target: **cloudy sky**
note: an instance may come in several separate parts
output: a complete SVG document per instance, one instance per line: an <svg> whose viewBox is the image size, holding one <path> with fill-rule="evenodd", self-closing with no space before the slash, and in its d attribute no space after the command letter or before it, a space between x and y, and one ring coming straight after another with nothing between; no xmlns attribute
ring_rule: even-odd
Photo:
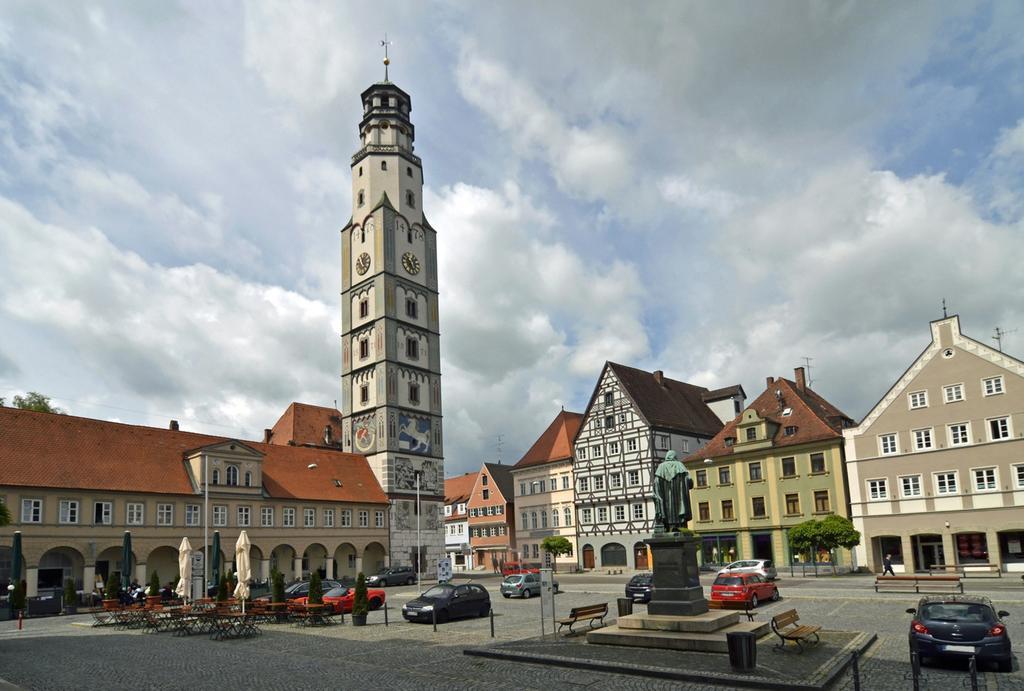
<svg viewBox="0 0 1024 691"><path fill-rule="evenodd" d="M514 463L561 407L582 410L605 359L623 362L710 387L740 383L755 397L767 375L788 375L809 356L816 390L859 420L927 343L943 297L971 336L989 343L994 326L1009 330L1004 349L1024 355L1024 4L1004 3L390 2L385 13L371 3L6 2L0 6L0 398L36 389L76 415L163 426L173 417L191 430L256 439L293 400L331 406L340 396L339 233L351 213L348 159L356 149L361 90L382 77L380 37L392 39L392 80L410 93L426 180L424 210L438 234L447 473L464 472L498 456Z"/></svg>

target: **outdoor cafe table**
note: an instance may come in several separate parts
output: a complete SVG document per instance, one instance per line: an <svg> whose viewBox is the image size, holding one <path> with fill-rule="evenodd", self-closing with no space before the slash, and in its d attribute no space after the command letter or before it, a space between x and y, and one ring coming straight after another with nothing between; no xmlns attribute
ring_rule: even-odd
<svg viewBox="0 0 1024 691"><path fill-rule="evenodd" d="M214 640L223 640L231 638L241 638L259 635L261 632L258 625L258 615L238 612L216 612L208 615L212 620L210 638Z"/></svg>
<svg viewBox="0 0 1024 691"><path fill-rule="evenodd" d="M295 604L289 609L297 624L310 626L329 625L333 623L333 618L336 614L332 605L320 603L308 603L304 604Z"/></svg>

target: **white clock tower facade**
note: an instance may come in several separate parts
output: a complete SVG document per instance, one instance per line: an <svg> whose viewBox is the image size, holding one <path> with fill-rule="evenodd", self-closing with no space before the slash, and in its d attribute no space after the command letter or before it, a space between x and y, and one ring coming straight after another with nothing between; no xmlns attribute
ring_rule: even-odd
<svg viewBox="0 0 1024 691"><path fill-rule="evenodd" d="M388 80L374 84L362 93L363 117L359 125L361 146L351 160L353 216L341 232L342 292L342 402L344 450L365 455L392 504L387 518L390 537L390 565L415 565L419 553L421 571L433 571L444 550L443 519L443 442L441 409L436 234L422 214L422 161L413 152L414 128L410 120L411 98Z"/></svg>

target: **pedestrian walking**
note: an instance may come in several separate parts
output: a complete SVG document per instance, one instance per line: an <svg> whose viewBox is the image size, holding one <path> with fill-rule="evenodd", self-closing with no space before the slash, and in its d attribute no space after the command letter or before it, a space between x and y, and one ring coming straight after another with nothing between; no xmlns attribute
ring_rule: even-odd
<svg viewBox="0 0 1024 691"><path fill-rule="evenodd" d="M884 570L882 575L891 575L895 576L893 569L891 554L886 554L883 561Z"/></svg>

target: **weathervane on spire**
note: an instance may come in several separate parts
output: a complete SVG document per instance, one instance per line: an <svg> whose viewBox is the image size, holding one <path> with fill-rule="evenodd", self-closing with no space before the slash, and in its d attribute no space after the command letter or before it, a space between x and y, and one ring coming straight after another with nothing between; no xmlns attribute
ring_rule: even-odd
<svg viewBox="0 0 1024 691"><path fill-rule="evenodd" d="M385 81L389 81L388 72L388 67L390 63L390 60L388 56L388 47L392 43L387 39L387 35L385 32L385 38L379 43L384 49L385 57L384 55L383 63L385 67Z"/></svg>

